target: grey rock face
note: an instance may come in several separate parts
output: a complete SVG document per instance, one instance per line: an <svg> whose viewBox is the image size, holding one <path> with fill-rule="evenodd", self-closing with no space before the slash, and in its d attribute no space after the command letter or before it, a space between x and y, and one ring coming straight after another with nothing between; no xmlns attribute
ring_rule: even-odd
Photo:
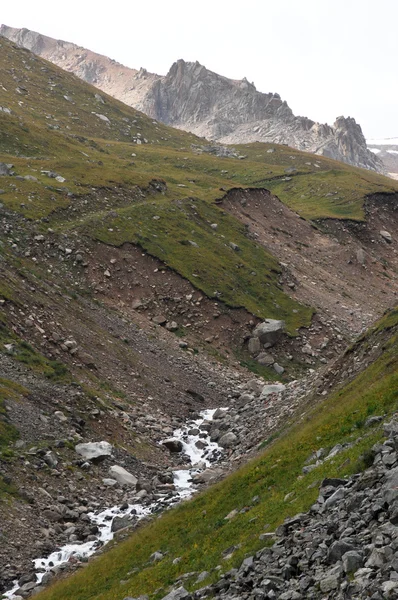
<svg viewBox="0 0 398 600"><path fill-rule="evenodd" d="M187 62L181 59L173 64L165 77L149 73L145 69L135 70L116 63L108 58L67 42L54 39L26 29L19 29L1 25L0 34L76 75L129 105L144 112L154 119L224 144L247 143L258 141L285 144L298 149L325 156L354 165L383 172L383 165L377 156L368 149L361 128L353 118L338 117L333 126L317 123L308 118L295 116L286 102L277 93L263 93L256 90L255 86L246 79L235 81L214 73L197 62ZM96 100L101 104L97 93Z"/></svg>

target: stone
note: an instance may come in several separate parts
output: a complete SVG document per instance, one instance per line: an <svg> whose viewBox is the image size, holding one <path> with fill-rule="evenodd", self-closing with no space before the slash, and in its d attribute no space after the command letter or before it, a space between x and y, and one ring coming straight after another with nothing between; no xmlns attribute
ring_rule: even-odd
<svg viewBox="0 0 398 600"><path fill-rule="evenodd" d="M126 528L126 527L133 525L133 523L130 517L130 515L125 515L121 517L117 516L112 520L111 530L112 532L116 532Z"/></svg>
<svg viewBox="0 0 398 600"><path fill-rule="evenodd" d="M384 230L380 230L380 236L388 243L392 243L392 236L388 231Z"/></svg>
<svg viewBox="0 0 398 600"><path fill-rule="evenodd" d="M266 366L270 366L274 364L274 358L269 354L265 352L262 352L257 356L256 361L261 365ZM257 337L253 339L257 339L259 343L260 343Z"/></svg>
<svg viewBox="0 0 398 600"><path fill-rule="evenodd" d="M393 420L389 422L384 424L383 427L384 434L389 437L398 437L398 422Z"/></svg>
<svg viewBox="0 0 398 600"><path fill-rule="evenodd" d="M221 469L207 469L204 471L196 474L192 476L192 481L195 483L199 483L206 484L216 480L224 473Z"/></svg>
<svg viewBox="0 0 398 600"><path fill-rule="evenodd" d="M363 249L361 248L359 248L356 253L356 257L359 264L363 266L366 262L366 255Z"/></svg>
<svg viewBox="0 0 398 600"><path fill-rule="evenodd" d="M82 443L75 445L75 451L80 455L86 460L100 460L105 458L111 455L112 451L112 445L104 440L100 442L96 442Z"/></svg>
<svg viewBox="0 0 398 600"><path fill-rule="evenodd" d="M331 592L332 591L338 589L341 577L341 567L335 567L327 572L322 578L320 582L320 588L323 593Z"/></svg>
<svg viewBox="0 0 398 600"><path fill-rule="evenodd" d="M58 459L55 453L51 451L49 451L44 455L43 459L46 464L51 468L56 468L56 467L58 464Z"/></svg>
<svg viewBox="0 0 398 600"><path fill-rule="evenodd" d="M384 564L388 563L392 556L393 552L391 548L387 547L380 548L374 548L365 564L365 567L370 568L381 568Z"/></svg>
<svg viewBox="0 0 398 600"><path fill-rule="evenodd" d="M218 444L223 448L230 448L236 445L238 441L238 439L236 435L232 432L229 432L225 434L220 438L219 437Z"/></svg>
<svg viewBox="0 0 398 600"><path fill-rule="evenodd" d="M338 488L325 502L325 506L330 507L332 506L344 498L345 494L345 492L344 488Z"/></svg>
<svg viewBox="0 0 398 600"><path fill-rule="evenodd" d="M175 590L174 590L162 598L162 600L190 600L191 596L184 587L180 587Z"/></svg>
<svg viewBox="0 0 398 600"><path fill-rule="evenodd" d="M164 558L164 556L161 552L157 551L150 556L149 560L153 563L158 562Z"/></svg>
<svg viewBox="0 0 398 600"><path fill-rule="evenodd" d="M364 427L371 427L379 423L383 420L383 417L381 416L371 416L373 417L368 417L365 422Z"/></svg>
<svg viewBox="0 0 398 600"><path fill-rule="evenodd" d="M385 482L382 488L382 491L384 500L387 504L391 504L398 499L398 466L389 471L386 475Z"/></svg>
<svg viewBox="0 0 398 600"><path fill-rule="evenodd" d="M161 325L165 325L167 322L167 318L162 315L158 316L156 316L152 318L152 321L156 324Z"/></svg>
<svg viewBox="0 0 398 600"><path fill-rule="evenodd" d="M5 176L9 175L11 168L6 164L2 162L0 162L0 176Z"/></svg>
<svg viewBox="0 0 398 600"><path fill-rule="evenodd" d="M123 485L136 486L137 482L137 478L122 467L117 465L109 467L109 475L114 479L120 484Z"/></svg>
<svg viewBox="0 0 398 600"><path fill-rule="evenodd" d="M249 339L248 344L248 350L250 354L255 355L259 353L261 349L261 345L260 341L258 337L253 337Z"/></svg>
<svg viewBox="0 0 398 600"><path fill-rule="evenodd" d="M282 366L275 362L273 365L273 368L277 374L283 374L285 369Z"/></svg>
<svg viewBox="0 0 398 600"><path fill-rule="evenodd" d="M354 544L350 542L343 540L338 540L333 542L328 551L327 558L328 563L334 563L341 559L346 552L353 551L357 550Z"/></svg>
<svg viewBox="0 0 398 600"><path fill-rule="evenodd" d="M182 451L183 449L183 445L181 441L173 438L163 440L162 444L167 448L168 448L170 452L174 453L178 453Z"/></svg>
<svg viewBox="0 0 398 600"><path fill-rule="evenodd" d="M115 479L109 478L103 478L102 481L105 486L109 487L113 487L117 485L117 481Z"/></svg>
<svg viewBox="0 0 398 600"><path fill-rule="evenodd" d="M266 398L271 394L284 392L286 388L286 386L282 384L271 384L269 385L265 385L262 390L260 396L260 400L262 400Z"/></svg>
<svg viewBox="0 0 398 600"><path fill-rule="evenodd" d="M263 344L269 344L269 346L274 346L282 337L284 330L285 326L285 322L281 320L267 319L262 323L261 323L254 329L253 334L254 337L258 337L262 345Z"/></svg>
<svg viewBox="0 0 398 600"><path fill-rule="evenodd" d="M355 573L359 569L363 567L363 556L355 551L347 551L342 557L343 568L346 574Z"/></svg>

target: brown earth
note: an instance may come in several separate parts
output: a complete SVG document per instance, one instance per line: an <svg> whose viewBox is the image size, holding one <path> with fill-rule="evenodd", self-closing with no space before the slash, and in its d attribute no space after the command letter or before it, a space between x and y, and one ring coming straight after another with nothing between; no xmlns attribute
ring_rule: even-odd
<svg viewBox="0 0 398 600"><path fill-rule="evenodd" d="M397 274L398 260L398 239L393 235L398 229L398 199L380 195L368 198L366 204L366 221L361 222L334 220L326 220L313 224L303 219L266 190L236 190L229 191L221 202L223 207L248 226L250 234L280 260L284 267L283 277L286 291L299 301L316 307L321 318L341 329L347 335L357 334L365 329L385 310L394 306L397 302L398 284ZM381 229L392 233L392 242L388 243L380 234Z"/></svg>

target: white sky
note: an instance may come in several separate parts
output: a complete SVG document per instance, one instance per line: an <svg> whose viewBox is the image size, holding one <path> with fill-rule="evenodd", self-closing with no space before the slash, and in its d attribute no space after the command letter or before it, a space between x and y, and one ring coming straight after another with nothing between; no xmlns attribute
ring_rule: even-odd
<svg viewBox="0 0 398 600"><path fill-rule="evenodd" d="M337 115L353 116L361 125L367 138L398 136L398 73L397 69L398 47L398 0L239 0L201 0L194 2L187 0L115 0L108 2L89 0L66 0L62 3L51 0L16 0L1 3L0 22L15 27L25 27L56 38L71 41L108 56L134 68L144 67L153 72L165 74L176 59L197 60L211 70L234 79L246 77L261 91L279 93L297 115L304 115L318 121L333 123Z"/></svg>

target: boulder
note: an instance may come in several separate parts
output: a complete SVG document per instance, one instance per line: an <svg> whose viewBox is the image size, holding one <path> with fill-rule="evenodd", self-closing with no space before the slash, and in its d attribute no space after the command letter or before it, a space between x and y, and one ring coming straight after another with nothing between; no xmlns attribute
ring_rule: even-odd
<svg viewBox="0 0 398 600"><path fill-rule="evenodd" d="M100 442L96 442L82 443L75 445L75 451L79 454L86 460L100 460L106 457L111 455L112 451L112 445L104 440Z"/></svg>
<svg viewBox="0 0 398 600"><path fill-rule="evenodd" d="M264 386L260 395L260 400L261 400L265 399L268 395L276 393L280 393L284 391L286 389L285 385L281 384L277 383L279 384L274 384L266 385Z"/></svg>
<svg viewBox="0 0 398 600"><path fill-rule="evenodd" d="M115 516L112 522L111 529L114 533L132 525L134 524L131 520L130 515L126 515L122 517Z"/></svg>
<svg viewBox="0 0 398 600"><path fill-rule="evenodd" d="M257 356L256 361L261 365L266 366L270 366L274 364L274 358L269 354L265 352L262 352ZM259 338L253 338L256 339L260 343L258 339Z"/></svg>
<svg viewBox="0 0 398 600"><path fill-rule="evenodd" d="M261 323L255 328L253 332L253 336L258 338L261 344L265 344L269 347L275 345L282 337L285 326L285 322L281 320L267 319L262 323Z"/></svg>
<svg viewBox="0 0 398 600"><path fill-rule="evenodd" d="M114 465L110 467L109 472L110 477L116 480L119 484L123 485L136 486L137 482L137 478L121 466Z"/></svg>
<svg viewBox="0 0 398 600"><path fill-rule="evenodd" d="M386 242L391 243L392 241L392 236L389 232L385 230L381 230L380 233L380 235Z"/></svg>
<svg viewBox="0 0 398 600"><path fill-rule="evenodd" d="M183 448L183 445L181 441L173 438L171 438L163 441L163 445L167 447L168 448L170 452L177 453L181 452Z"/></svg>
<svg viewBox="0 0 398 600"><path fill-rule="evenodd" d="M9 165L8 165L4 163L0 162L0 175L2 176L9 175L10 169Z"/></svg>
<svg viewBox="0 0 398 600"><path fill-rule="evenodd" d="M156 324L160 325L164 325L168 322L167 321L166 317L165 317L161 315L153 317L152 321Z"/></svg>
<svg viewBox="0 0 398 600"><path fill-rule="evenodd" d="M192 481L195 483L209 483L216 480L218 478L224 473L221 469L207 469L204 471L196 474L192 476Z"/></svg>
<svg viewBox="0 0 398 600"><path fill-rule="evenodd" d="M258 337L251 337L248 342L248 350L250 354L255 355L259 353L261 349L261 345L260 341Z"/></svg>
<svg viewBox="0 0 398 600"><path fill-rule="evenodd" d="M162 600L190 600L192 597L187 591L184 587L180 587L163 597Z"/></svg>
<svg viewBox="0 0 398 600"><path fill-rule="evenodd" d="M44 455L43 459L46 464L51 468L56 468L56 467L58 464L58 459L55 453L51 451L49 451Z"/></svg>
<svg viewBox="0 0 398 600"><path fill-rule="evenodd" d="M232 432L229 432L225 434L219 439L218 444L223 448L230 448L234 446L235 446L238 441L238 439L236 435Z"/></svg>

